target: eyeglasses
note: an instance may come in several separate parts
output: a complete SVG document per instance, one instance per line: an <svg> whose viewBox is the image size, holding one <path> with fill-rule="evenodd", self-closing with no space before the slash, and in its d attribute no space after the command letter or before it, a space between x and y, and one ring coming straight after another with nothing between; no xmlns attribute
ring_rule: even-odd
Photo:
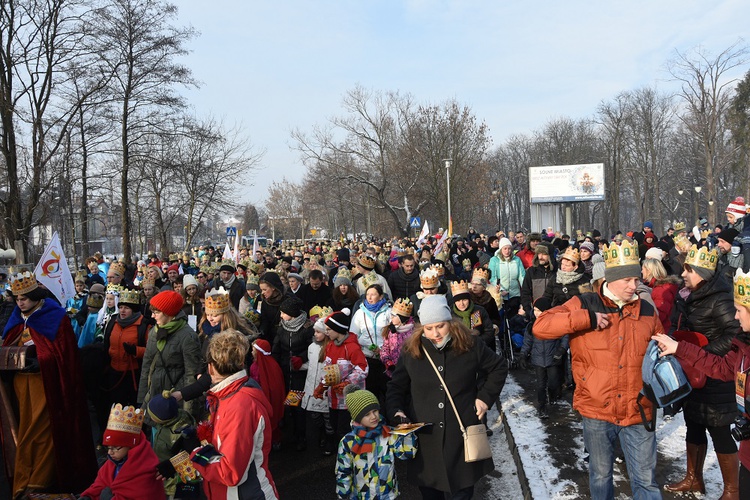
<svg viewBox="0 0 750 500"><path fill-rule="evenodd" d="M125 448L122 446L109 446L107 447L109 452L115 452L119 451L123 448Z"/></svg>
<svg viewBox="0 0 750 500"><path fill-rule="evenodd" d="M204 274L198 274L197 277L199 279L204 278L207 276Z"/></svg>

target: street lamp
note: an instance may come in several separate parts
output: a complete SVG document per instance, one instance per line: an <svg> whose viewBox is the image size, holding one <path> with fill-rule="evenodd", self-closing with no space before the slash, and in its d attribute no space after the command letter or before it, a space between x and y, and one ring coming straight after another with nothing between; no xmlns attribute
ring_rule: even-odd
<svg viewBox="0 0 750 500"><path fill-rule="evenodd" d="M700 195L702 188L701 186L695 186L694 189L698 196L697 197L695 203L695 220L697 224L699 217L699 205Z"/></svg>
<svg viewBox="0 0 750 500"><path fill-rule="evenodd" d="M450 182L450 174L449 174L452 161L453 160L447 159L444 160L445 164L447 183L447 202L448 226L451 226L451 205Z"/></svg>
<svg viewBox="0 0 750 500"><path fill-rule="evenodd" d="M497 229L500 230L502 226L501 227L500 212L500 190L496 179L493 183L493 187L492 194L495 200L496 204Z"/></svg>

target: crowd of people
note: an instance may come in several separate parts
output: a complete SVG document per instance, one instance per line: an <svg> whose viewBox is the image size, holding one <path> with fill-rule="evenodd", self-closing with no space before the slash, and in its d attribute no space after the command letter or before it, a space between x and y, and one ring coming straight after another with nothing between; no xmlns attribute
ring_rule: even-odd
<svg viewBox="0 0 750 500"><path fill-rule="evenodd" d="M604 236L594 230L569 236L552 230L456 236L437 234L416 242L408 238L362 241L312 241L239 252L235 260L223 259L212 246L160 258L154 252L135 264L91 256L75 277L76 295L62 305L28 270L11 274L0 310L3 454L14 500L42 492L77 493L82 498L279 498L268 456L290 442L296 451L320 445L322 455L334 455L337 498L397 498L399 479L417 485L423 498L472 499L476 482L493 469L492 457L470 462L465 455L463 428L486 423L488 409L499 400L509 367L535 368L537 412L543 420L556 410L563 390L574 390L574 408L582 417L591 498L613 498L613 465L617 447L621 448L635 498L661 498L661 488L675 492L705 492L702 474L710 434L724 481L723 500L750 496L750 429L745 378L750 365L750 273L750 224L745 229L745 202L739 197L726 208L727 222L711 231L703 217L691 231L678 224L658 236L649 220L637 231ZM693 390L684 401L663 411L665 419L682 410L686 426L686 475L673 483L656 484L656 437L643 425L657 410L648 400L641 416L636 402L643 385L641 368L649 340L657 339L664 353L674 353L692 375ZM394 459L407 460L407 478L396 478Z"/></svg>

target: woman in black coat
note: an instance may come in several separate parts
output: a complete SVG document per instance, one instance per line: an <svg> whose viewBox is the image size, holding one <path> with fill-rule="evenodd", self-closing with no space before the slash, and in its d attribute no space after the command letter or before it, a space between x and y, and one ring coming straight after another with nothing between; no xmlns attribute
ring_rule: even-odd
<svg viewBox="0 0 750 500"><path fill-rule="evenodd" d="M666 490L675 492L704 490L702 470L707 450L707 431L710 435L726 484L728 480L724 464L737 463L737 446L730 433L730 426L737 415L734 384L707 377L705 385L692 391L684 401L683 409L686 428L687 471L684 480L664 486ZM703 349L718 356L725 356L729 350L733 339L740 330L739 322L735 318L735 311L732 289L720 273L698 266L695 259L688 258L684 265L683 277L686 287L692 291L686 300L677 302L678 317L677 322L680 328L698 332L706 336L708 343Z"/></svg>
<svg viewBox="0 0 750 500"><path fill-rule="evenodd" d="M464 444L457 418L436 373L425 356L429 355L444 379L458 410L464 427L478 424L490 406L496 402L504 384L507 373L507 362L476 339L461 322L452 319L451 311L443 295L430 295L422 300L419 312L420 324L405 344L387 391L387 409L391 422L428 422L434 425L419 432L419 453L407 465L410 480L417 483L424 498L443 498L443 491L466 498L472 497L475 482L495 468L491 459L468 463L464 460ZM478 388L477 380L484 377L486 381Z"/></svg>
<svg viewBox="0 0 750 500"><path fill-rule="evenodd" d="M259 281L259 286L261 290L262 299L259 305L260 315L260 323L259 328L261 337L273 345L273 341L276 334L276 330L280 322L280 305L284 298L284 288L278 273L271 271L266 271L261 277Z"/></svg>
<svg viewBox="0 0 750 500"><path fill-rule="evenodd" d="M564 304L568 300L574 296L582 295L579 287L590 284L590 279L585 273L585 267L580 261L580 256L578 250L568 247L564 253L559 258L559 266L557 271L553 275L549 281L547 287L543 296L551 300L553 307Z"/></svg>

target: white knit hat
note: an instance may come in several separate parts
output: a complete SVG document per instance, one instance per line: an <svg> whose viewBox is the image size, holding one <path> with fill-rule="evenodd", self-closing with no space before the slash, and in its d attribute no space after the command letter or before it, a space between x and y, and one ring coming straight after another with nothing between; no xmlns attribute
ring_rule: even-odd
<svg viewBox="0 0 750 500"><path fill-rule="evenodd" d="M450 321L452 317L451 311L444 295L428 295L421 301L418 314L420 323L424 325Z"/></svg>
<svg viewBox="0 0 750 500"><path fill-rule="evenodd" d="M645 257L646 259L650 258L655 259L661 261L663 258L663 250L657 247L652 247L646 252Z"/></svg>
<svg viewBox="0 0 750 500"><path fill-rule="evenodd" d="M499 249L501 249L506 246L512 246L512 244L510 240L506 237L500 238L498 248Z"/></svg>

